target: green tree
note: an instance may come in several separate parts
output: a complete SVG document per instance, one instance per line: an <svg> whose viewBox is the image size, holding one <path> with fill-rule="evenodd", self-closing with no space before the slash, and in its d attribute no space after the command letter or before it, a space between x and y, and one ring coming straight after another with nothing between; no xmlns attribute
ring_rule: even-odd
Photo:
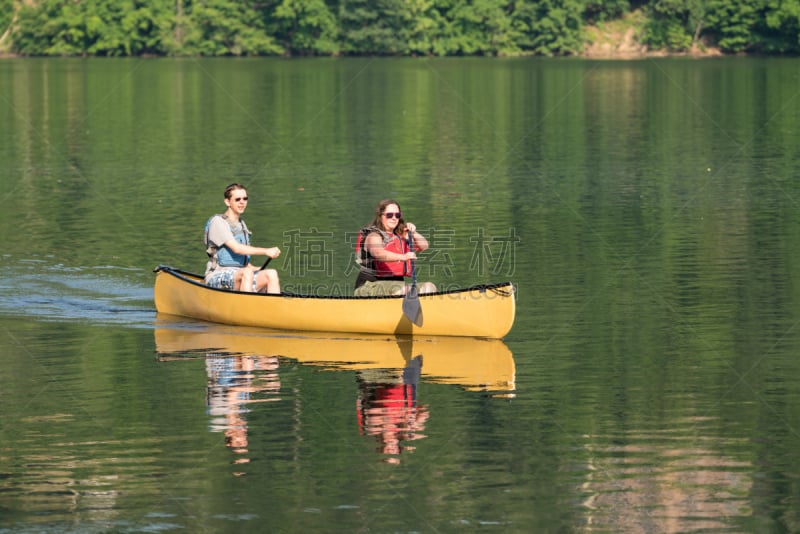
<svg viewBox="0 0 800 534"><path fill-rule="evenodd" d="M23 4L18 13L18 26L14 34L14 50L19 53L27 55L80 55L88 49L86 35L85 20L81 4L70 3L63 0L45 0L37 5Z"/></svg>
<svg viewBox="0 0 800 534"><path fill-rule="evenodd" d="M800 53L800 44L798 40L800 36L800 0L766 0L764 20L764 34L760 44L762 50L769 53Z"/></svg>
<svg viewBox="0 0 800 534"><path fill-rule="evenodd" d="M25 5L19 11L18 29L14 35L16 50L21 53L32 55L77 55L122 56L165 53L162 44L164 27L171 26L170 13L165 0L156 0L151 2L90 0L75 2L60 0L46 0L38 5Z"/></svg>
<svg viewBox="0 0 800 534"><path fill-rule="evenodd" d="M10 42L11 27L16 15L16 7L13 0L0 0L0 52L4 51Z"/></svg>
<svg viewBox="0 0 800 534"><path fill-rule="evenodd" d="M687 50L699 42L700 35L706 23L707 0L655 0L650 6L649 13L650 19L645 29L644 36L645 43L655 48L666 48L673 51L682 51Z"/></svg>
<svg viewBox="0 0 800 534"><path fill-rule="evenodd" d="M583 6L580 0L528 0L518 2L517 12L515 18L521 36L520 43L523 50L546 56L561 55L578 53L583 49L584 41L582 12Z"/></svg>
<svg viewBox="0 0 800 534"><path fill-rule="evenodd" d="M583 25L620 17L632 9L645 8L647 20L641 37L650 48L684 51L712 38L724 52L753 51L776 54L800 54L800 0L262 0L256 3L237 0L0 0L0 50L29 55L85 55L108 56L166 55L317 55L360 54L405 55L494 55L534 54L547 56L580 53L584 45Z"/></svg>
<svg viewBox="0 0 800 534"><path fill-rule="evenodd" d="M427 55L435 53L436 43L441 38L445 20L438 9L434 0L406 0L402 14L405 21L403 38L408 47L408 52L412 54Z"/></svg>
<svg viewBox="0 0 800 534"><path fill-rule="evenodd" d="M168 52L176 22L176 15L172 8L173 0L151 0L147 2L136 2L133 9L127 12L122 20L122 29L128 36L130 54L137 55L147 54L152 55L162 55Z"/></svg>
<svg viewBox="0 0 800 534"><path fill-rule="evenodd" d="M339 32L338 23L335 15L323 0L281 0L271 7L272 12L271 16L274 36L290 54L336 54L339 50L338 36Z"/></svg>
<svg viewBox="0 0 800 534"><path fill-rule="evenodd" d="M435 52L440 55L470 55L479 54L483 55L512 54L518 52L519 48L514 37L515 30L512 18L513 5L503 0L474 0L469 2L457 1L443 2L445 22L442 37L435 46Z"/></svg>
<svg viewBox="0 0 800 534"><path fill-rule="evenodd" d="M715 37L715 41L724 52L741 52L758 45L760 38L757 34L756 29L761 18L760 8L763 0L712 0L709 4L707 17L708 31Z"/></svg>
<svg viewBox="0 0 800 534"><path fill-rule="evenodd" d="M248 3L232 2L228 0L206 0L192 5L188 14L188 22L183 39L182 52L191 55L216 56L271 55L278 55L284 52L283 48L276 42L274 38L266 33L263 13Z"/></svg>
<svg viewBox="0 0 800 534"><path fill-rule="evenodd" d="M373 54L390 55L405 54L408 50L408 44L402 37L408 33L405 27L405 20L403 16L404 0L340 0L339 15L342 34L342 51L347 54Z"/></svg>
<svg viewBox="0 0 800 534"><path fill-rule="evenodd" d="M588 0L585 6L584 17L589 23L611 20L618 18L631 10L631 5L629 0Z"/></svg>
<svg viewBox="0 0 800 534"><path fill-rule="evenodd" d="M170 7L164 0L153 0L149 2L110 2L103 0L89 0L85 2L86 8L86 27L88 42L87 52L92 55L125 56L150 54L151 55L161 55L166 51L163 47L164 35L174 24Z"/></svg>

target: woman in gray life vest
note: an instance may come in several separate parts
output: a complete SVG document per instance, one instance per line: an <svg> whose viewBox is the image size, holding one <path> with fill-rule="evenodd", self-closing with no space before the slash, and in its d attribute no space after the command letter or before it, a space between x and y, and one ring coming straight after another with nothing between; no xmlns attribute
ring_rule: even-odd
<svg viewBox="0 0 800 534"><path fill-rule="evenodd" d="M384 199L377 205L373 221L360 231L356 247L356 259L360 267L355 286L355 296L371 296L404 295L410 287L405 284L404 277L412 275L411 260L416 260L416 252L426 250L429 244L426 238L417 232L414 224L404 221L399 204L392 199ZM429 281L418 285L418 293L431 293L437 290L435 285ZM410 234L413 239L414 251L410 249L408 239Z"/></svg>
<svg viewBox="0 0 800 534"><path fill-rule="evenodd" d="M265 248L250 246L250 231L241 217L246 209L248 200L246 188L242 184L234 183L225 188L224 199L227 209L223 214L214 215L207 221L205 229L205 240L206 250L209 258L205 274L205 283L210 287L236 290L244 292L264 292L276 294L281 293L278 272L274 269L260 269L250 263L250 256L261 255L276 259L282 251L277 247Z"/></svg>

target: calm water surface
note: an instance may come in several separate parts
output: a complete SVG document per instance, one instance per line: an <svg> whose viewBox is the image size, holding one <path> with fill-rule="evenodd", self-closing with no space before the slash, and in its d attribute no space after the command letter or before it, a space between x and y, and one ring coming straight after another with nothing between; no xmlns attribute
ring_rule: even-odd
<svg viewBox="0 0 800 534"><path fill-rule="evenodd" d="M577 60L369 59L340 60L8 60L0 62L0 220L5 230L0 299L0 532L285 531L445 532L460 531L790 532L800 530L797 452L800 442L800 176L800 60L743 59L594 62ZM378 199L393 196L433 244L419 263L420 277L447 287L512 280L518 285L516 325L504 341L326 337L255 331L156 316L152 301L153 268L161 263L196 272L203 270L202 227L209 215L222 211L221 192L233 180L247 183L250 201L246 219L258 245L282 247L279 269L285 290L349 294L353 282L352 243Z"/></svg>

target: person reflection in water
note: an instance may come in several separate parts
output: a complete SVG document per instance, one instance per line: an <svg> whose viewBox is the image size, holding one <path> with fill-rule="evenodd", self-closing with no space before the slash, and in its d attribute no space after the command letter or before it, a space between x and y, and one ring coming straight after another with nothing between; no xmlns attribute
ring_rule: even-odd
<svg viewBox="0 0 800 534"><path fill-rule="evenodd" d="M249 464L248 451L248 425L244 416L249 410L246 405L250 403L277 400L281 385L277 371L279 364L278 358L257 355L237 356L214 353L208 353L206 359L207 378L207 400L208 412L211 417L210 428L211 432L224 432L226 445L239 456L233 464ZM260 395L256 398L257 393L267 393L266 397ZM245 474L236 471L237 476Z"/></svg>
<svg viewBox="0 0 800 534"><path fill-rule="evenodd" d="M418 405L416 397L417 387L421 372L422 356L417 356L410 360L402 371L391 369L369 369L358 372L359 395L357 402L357 417L360 435L374 436L379 443L378 451L385 455L384 462L395 464L400 464L399 455L403 452L411 452L416 448L406 443L426 437L418 432L424 430L429 414L426 405Z"/></svg>

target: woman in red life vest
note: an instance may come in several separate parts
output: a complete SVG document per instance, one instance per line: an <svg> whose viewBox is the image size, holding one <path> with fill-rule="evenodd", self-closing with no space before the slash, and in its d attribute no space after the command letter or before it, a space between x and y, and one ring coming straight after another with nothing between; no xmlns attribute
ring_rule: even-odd
<svg viewBox="0 0 800 534"><path fill-rule="evenodd" d="M362 229L358 239L356 257L361 267L356 282L355 296L372 296L403 295L408 289L403 277L411 275L411 260L416 260L416 252L426 250L429 245L425 237L418 233L414 224L405 222L399 205L395 200L385 199L377 205L374 219L370 225ZM426 282L418 285L418 293L428 293L437 291L434 283ZM413 236L414 251L410 250L408 241L409 234Z"/></svg>

